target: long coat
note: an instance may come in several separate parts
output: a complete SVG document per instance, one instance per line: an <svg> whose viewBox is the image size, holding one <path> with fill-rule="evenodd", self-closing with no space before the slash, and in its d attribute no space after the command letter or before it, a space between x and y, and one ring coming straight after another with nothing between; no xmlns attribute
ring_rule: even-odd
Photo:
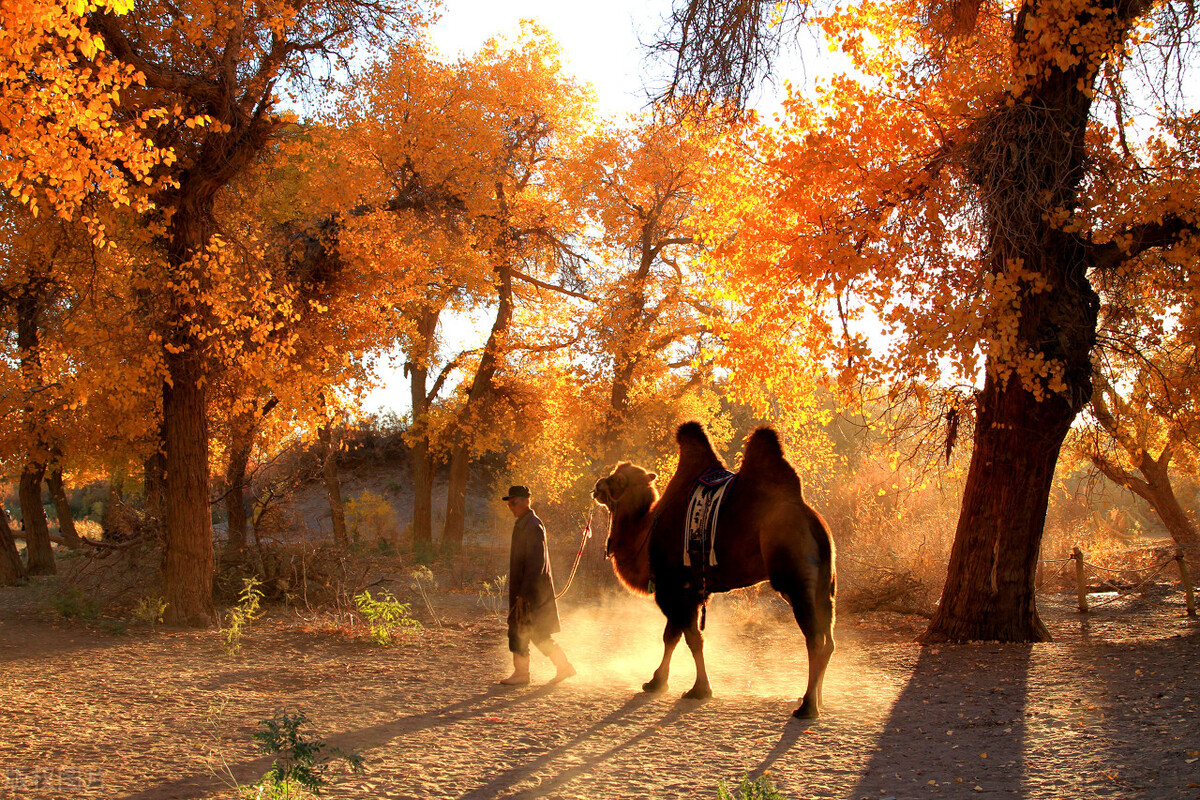
<svg viewBox="0 0 1200 800"><path fill-rule="evenodd" d="M540 519L531 509L515 521L511 539L509 578L509 614L510 626L516 621L514 613L518 606L518 600L525 600L530 611L528 635L535 640L542 639L561 630L557 607L544 526Z"/></svg>

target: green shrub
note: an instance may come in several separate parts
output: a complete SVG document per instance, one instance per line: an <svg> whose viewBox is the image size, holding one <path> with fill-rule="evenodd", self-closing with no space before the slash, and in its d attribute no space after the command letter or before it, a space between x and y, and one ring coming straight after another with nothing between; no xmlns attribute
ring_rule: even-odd
<svg viewBox="0 0 1200 800"><path fill-rule="evenodd" d="M731 793L723 780L719 782L717 800L786 800L766 776L762 775L752 780L748 776L744 778L738 787Z"/></svg>
<svg viewBox="0 0 1200 800"><path fill-rule="evenodd" d="M99 604L93 599L89 598L77 587L69 586L63 587L50 598L51 607L63 618L72 619L95 620L99 615Z"/></svg>
<svg viewBox="0 0 1200 800"><path fill-rule="evenodd" d="M135 621L152 626L162 623L167 604L160 596L146 595L139 600L132 611Z"/></svg>
<svg viewBox="0 0 1200 800"><path fill-rule="evenodd" d="M328 782L325 773L330 762L337 758L344 759L349 765L352 772L362 772L364 759L356 752L346 754L334 748L325 755L321 755L326 746L324 740L309 738L300 728L309 721L304 712L293 713L279 712L271 719L260 722L265 729L253 735L261 750L276 757L271 768L247 796L258 800L285 800L302 797L308 794L319 797L321 789Z"/></svg>
<svg viewBox="0 0 1200 800"><path fill-rule="evenodd" d="M372 641L382 646L387 646L393 643L392 631L397 629L407 634L419 633L423 628L419 621L411 617L411 604L398 602L387 590L382 591L377 597L373 597L367 589L354 597L355 604L362 616L367 620Z"/></svg>

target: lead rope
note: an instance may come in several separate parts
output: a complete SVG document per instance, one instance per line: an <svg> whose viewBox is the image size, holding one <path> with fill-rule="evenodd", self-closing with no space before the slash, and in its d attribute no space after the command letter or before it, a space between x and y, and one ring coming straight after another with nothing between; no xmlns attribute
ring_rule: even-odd
<svg viewBox="0 0 1200 800"><path fill-rule="evenodd" d="M569 589L578 569L587 542L591 537L592 533L591 524L591 517L589 513L588 520L584 528L579 549L577 553L568 579L561 592L555 595L556 601L562 597Z"/></svg>

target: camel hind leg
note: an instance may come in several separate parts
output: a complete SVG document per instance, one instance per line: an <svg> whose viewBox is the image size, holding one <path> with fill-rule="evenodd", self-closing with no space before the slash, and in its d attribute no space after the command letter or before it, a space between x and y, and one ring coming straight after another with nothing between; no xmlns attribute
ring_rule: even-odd
<svg viewBox="0 0 1200 800"><path fill-rule="evenodd" d="M655 671L651 680L643 684L643 691L652 693L664 691L668 686L668 682L670 667L670 662L674 651L684 633L684 629L674 625L668 620L663 634L664 652L659 666Z"/></svg>
<svg viewBox="0 0 1200 800"><path fill-rule="evenodd" d="M832 597L821 593L816 575L805 576L801 571L772 576L771 583L788 601L792 608L794 616L805 638L808 658L808 681L805 694L792 716L807 719L817 718L820 714L824 673L835 650L833 631L833 614Z"/></svg>

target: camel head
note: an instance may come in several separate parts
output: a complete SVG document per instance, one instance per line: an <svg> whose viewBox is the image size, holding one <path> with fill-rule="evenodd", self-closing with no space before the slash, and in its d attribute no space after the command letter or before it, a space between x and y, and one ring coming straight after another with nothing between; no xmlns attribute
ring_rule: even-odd
<svg viewBox="0 0 1200 800"><path fill-rule="evenodd" d="M608 508L611 516L630 515L638 517L646 513L659 495L653 485L656 475L628 462L621 462L610 475L597 481L592 494L594 499ZM611 555L613 544L611 534L606 547L607 553Z"/></svg>

